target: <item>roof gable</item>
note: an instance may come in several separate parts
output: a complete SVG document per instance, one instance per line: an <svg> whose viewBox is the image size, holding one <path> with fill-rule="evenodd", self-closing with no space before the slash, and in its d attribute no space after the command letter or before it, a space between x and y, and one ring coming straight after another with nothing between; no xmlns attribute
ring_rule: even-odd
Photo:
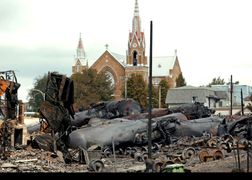
<svg viewBox="0 0 252 180"><path fill-rule="evenodd" d="M152 72L153 76L165 76L169 75L169 70L173 68L175 64L176 58L176 56L164 56L162 57L153 57Z"/></svg>
<svg viewBox="0 0 252 180"><path fill-rule="evenodd" d="M126 56L122 55L112 52L109 53L124 67L126 66L125 61L126 63Z"/></svg>
<svg viewBox="0 0 252 180"><path fill-rule="evenodd" d="M124 62L126 58L125 57L125 56L114 53L112 53L107 50L94 62L94 64L90 67L93 68L94 68L99 62L104 60L107 55L109 55L111 58L113 60L117 63L124 68L125 66Z"/></svg>

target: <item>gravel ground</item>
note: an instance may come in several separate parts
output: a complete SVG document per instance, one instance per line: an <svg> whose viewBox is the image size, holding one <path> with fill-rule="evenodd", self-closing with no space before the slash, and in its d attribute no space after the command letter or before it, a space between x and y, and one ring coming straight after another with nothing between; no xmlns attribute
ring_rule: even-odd
<svg viewBox="0 0 252 180"><path fill-rule="evenodd" d="M238 167L239 167L237 158L236 156L236 159L234 155L230 153L229 155L222 160L218 160L200 163L195 164L191 166L186 167L192 171L190 172L239 172ZM246 152L242 151L240 155L240 172L247 172L247 157ZM249 166L249 172L252 172L252 159L250 159Z"/></svg>
<svg viewBox="0 0 252 180"><path fill-rule="evenodd" d="M20 150L14 150L9 152L9 157L5 160L0 160L0 173L20 173L18 172L27 173L35 173L39 172L44 173L64 172L71 173L85 173L90 172L88 165L84 164L75 163L69 164L65 164L62 156L61 152L58 152L58 157L51 157L52 153L42 150L36 149L32 149L29 145L27 148ZM184 165L185 168L193 173L204 172L237 172L238 167L237 162L235 158L233 153L225 154L225 158L222 160L217 160L201 163L199 162L199 158L196 156L189 161ZM133 159L127 158L117 158L115 164L113 158L101 159L105 166L102 172L144 172L146 167L144 162L138 162ZM243 172L247 172L247 156L245 151L241 151L240 159L241 163L241 169ZM251 168L252 166L252 159L249 164ZM252 173L252 168L248 171Z"/></svg>
<svg viewBox="0 0 252 180"><path fill-rule="evenodd" d="M33 173L40 172L45 173L49 172L52 173L57 172L78 173L93 172L89 170L89 169L87 164L81 164L77 162L74 162L70 164L65 164L61 152L57 152L58 157L52 157L51 154L53 153L38 149L32 149L29 145L26 149L9 151L8 157L6 160L0 159L0 173L5 172L3 173L10 172L11 173L16 172ZM103 172L134 172L144 170L145 166L144 162L137 162L133 159L125 158L117 158L115 164L112 158L108 158L104 159L101 159L104 164Z"/></svg>

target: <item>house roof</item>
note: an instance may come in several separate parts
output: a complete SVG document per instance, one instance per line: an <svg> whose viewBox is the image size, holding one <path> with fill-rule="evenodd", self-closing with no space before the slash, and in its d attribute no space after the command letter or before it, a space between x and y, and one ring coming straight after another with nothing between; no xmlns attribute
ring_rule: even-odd
<svg viewBox="0 0 252 180"><path fill-rule="evenodd" d="M215 91L215 95L221 99L224 99L229 100L229 97L226 91Z"/></svg>
<svg viewBox="0 0 252 180"><path fill-rule="evenodd" d="M165 76L169 75L169 70L173 68L174 64L175 64L176 56L165 56L161 57L153 57L152 64L152 75L155 76Z"/></svg>
<svg viewBox="0 0 252 180"><path fill-rule="evenodd" d="M207 97L214 97L218 98L216 95L214 90L210 88L204 87L199 87L187 86L183 86L185 87L176 88L168 90L166 101L167 104L179 104L192 103L193 97L196 97L196 101L200 102L201 103L205 103Z"/></svg>

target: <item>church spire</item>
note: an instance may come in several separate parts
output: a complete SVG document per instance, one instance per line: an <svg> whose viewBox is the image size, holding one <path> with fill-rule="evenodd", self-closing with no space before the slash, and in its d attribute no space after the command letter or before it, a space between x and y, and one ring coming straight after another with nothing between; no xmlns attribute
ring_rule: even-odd
<svg viewBox="0 0 252 180"><path fill-rule="evenodd" d="M135 5L134 16L139 16L139 9L138 4L138 0L135 0Z"/></svg>
<svg viewBox="0 0 252 180"><path fill-rule="evenodd" d="M88 59L87 61L86 57L83 44L82 42L81 33L80 34L78 45L76 51L75 63L74 64L72 67L72 72L73 74L78 73L82 73L83 69L88 68Z"/></svg>
<svg viewBox="0 0 252 180"><path fill-rule="evenodd" d="M140 19L139 12L138 0L135 0L135 5L134 14L133 21L132 32L135 32L136 33L138 37L140 37L141 27L141 23Z"/></svg>
<svg viewBox="0 0 252 180"><path fill-rule="evenodd" d="M85 53L82 41L81 34L80 32L80 34L77 50L77 58L81 59L85 59Z"/></svg>

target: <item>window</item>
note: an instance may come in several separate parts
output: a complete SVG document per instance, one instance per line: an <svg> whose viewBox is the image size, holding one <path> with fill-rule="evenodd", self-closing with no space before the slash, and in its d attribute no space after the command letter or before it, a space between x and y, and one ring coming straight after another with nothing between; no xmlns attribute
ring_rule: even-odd
<svg viewBox="0 0 252 180"><path fill-rule="evenodd" d="M137 51L134 51L133 54L133 66L137 66L138 62L137 57Z"/></svg>
<svg viewBox="0 0 252 180"><path fill-rule="evenodd" d="M115 85L115 81L114 77L111 72L108 71L104 74L108 75L109 79L111 82L111 86L114 87Z"/></svg>
<svg viewBox="0 0 252 180"><path fill-rule="evenodd" d="M77 73L81 72L80 71L80 65L77 65L76 70Z"/></svg>

